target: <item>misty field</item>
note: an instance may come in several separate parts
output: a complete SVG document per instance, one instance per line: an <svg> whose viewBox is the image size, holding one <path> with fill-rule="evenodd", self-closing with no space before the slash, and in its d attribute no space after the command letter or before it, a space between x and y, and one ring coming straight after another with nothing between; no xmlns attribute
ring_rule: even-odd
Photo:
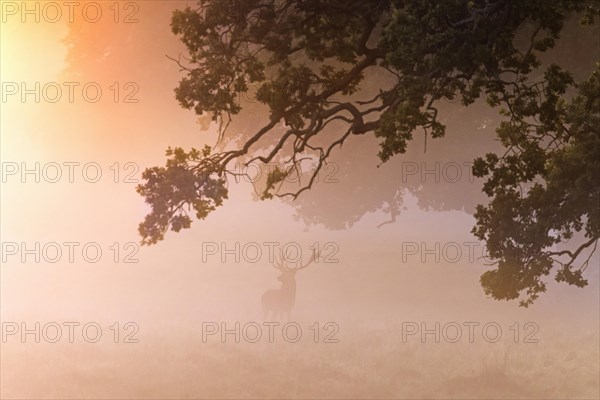
<svg viewBox="0 0 600 400"><path fill-rule="evenodd" d="M340 325L339 343L314 343L312 336L290 344L275 335L275 342L235 343L232 335L224 344L216 335L203 343L201 331L174 326L161 335L146 332L137 344L95 344L22 344L2 345L2 398L59 398L63 399L96 398L162 398L166 399L187 398L430 398L483 399L488 398L581 399L597 398L599 394L599 353L597 331L581 332L548 331L541 335L539 343L512 343L512 338L506 338L494 344L476 338L475 343L422 342L416 337L410 337L404 344L400 336L401 326L390 323L379 327Z"/></svg>

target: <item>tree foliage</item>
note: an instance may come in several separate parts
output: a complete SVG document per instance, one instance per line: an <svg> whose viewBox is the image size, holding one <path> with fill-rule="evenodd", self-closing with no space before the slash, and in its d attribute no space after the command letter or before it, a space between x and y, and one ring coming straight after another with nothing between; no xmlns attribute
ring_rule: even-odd
<svg viewBox="0 0 600 400"><path fill-rule="evenodd" d="M497 299L521 299L521 305L528 306L545 288L543 277L556 267L556 279L583 287L586 282L582 274L588 262L575 266L581 254L599 240L600 140L600 65L586 82L576 83L569 72L554 64L543 67L539 55L555 46L567 17L578 12L589 25L600 13L600 2L587 0L514 2L507 0L369 0L201 0L196 7L175 11L171 28L186 46L187 55L176 60L185 74L175 92L180 105L219 123L220 139L237 136L228 130L229 122L245 108L237 94L254 90L257 101L266 108L264 125L235 149L222 151L169 149L167 166L151 168L144 173L145 183L137 189L153 208L139 229L144 245L162 241L166 230L188 228L192 221L184 208L193 209L201 219L227 199L227 178L235 174L230 167L237 160L266 163L277 161L281 166L270 173L261 197L295 197L309 189L334 150L354 135L373 134L380 142L379 158L384 162L405 151L415 132L422 131L434 138L444 137L445 127L438 117L438 103L451 99L467 106L482 98L504 118L496 133L506 150L505 154L490 153L475 161L474 174L487 179L483 188L491 203L477 208L474 235L485 241L497 267L480 278L485 292ZM307 183L294 192L280 193L278 185L306 159L315 160L316 167ZM389 83L366 95L365 78L369 74L384 74ZM575 251L555 248L580 232L586 239ZM275 138L266 150L258 150L259 143Z"/></svg>

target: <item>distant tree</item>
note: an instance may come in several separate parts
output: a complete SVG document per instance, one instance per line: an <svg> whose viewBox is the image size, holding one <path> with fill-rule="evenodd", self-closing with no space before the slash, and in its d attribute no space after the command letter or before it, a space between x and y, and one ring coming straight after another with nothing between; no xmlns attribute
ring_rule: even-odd
<svg viewBox="0 0 600 400"><path fill-rule="evenodd" d="M217 151L207 147L201 150L168 149L166 166L146 169L138 191L153 209L138 228L144 244L154 244L163 239L168 228L177 231L191 226L190 209L202 220L227 198L228 178L237 174L231 167L236 161L269 163L275 161L281 166L270 172L260 197L297 197L311 186L334 150L354 135L373 134L380 142L379 158L384 162L404 151L417 130L436 139L445 135L446 126L439 121L437 105L444 100L456 100L466 107L481 97L503 117L497 134L506 152L486 154L474 161L473 174L486 178L483 190L491 198L488 206L478 205L473 233L485 242L496 267L482 275L483 290L496 299L519 299L522 306L530 305L546 288L542 278L556 268L556 280L583 287L587 283L582 274L590 259L582 260L587 249L595 248L600 232L600 64L586 81L576 83L571 73L555 64L542 67L539 55L555 46L567 17L580 12L583 24L593 24L600 13L600 1L420 0L202 0L197 7L173 12L172 29L185 45L189 54L176 60L185 74L175 93L180 105L219 124L219 139L237 136L228 130L230 121L247 106L238 94L255 90L255 98L265 109L264 125L233 149ZM288 176L299 173L299 165L308 158L317 164L308 180L297 191L280 192L280 185ZM555 249L576 234L585 238L575 249ZM367 74L386 76L379 88L364 85ZM259 149L260 141L269 144Z"/></svg>

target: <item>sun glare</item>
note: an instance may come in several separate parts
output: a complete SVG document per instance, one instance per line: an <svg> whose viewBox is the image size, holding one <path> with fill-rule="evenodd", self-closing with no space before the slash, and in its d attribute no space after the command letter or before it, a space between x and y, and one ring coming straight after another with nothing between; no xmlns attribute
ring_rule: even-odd
<svg viewBox="0 0 600 400"><path fill-rule="evenodd" d="M35 24L28 23L24 24L18 19L5 18L1 23L0 34L0 79L2 83L2 115L0 128L2 143L2 158L18 159L40 156L32 153L36 148L28 134L34 129L32 124L35 120L39 121L45 118L43 103L36 110L39 114L34 113L28 100L29 108L22 100L22 88L30 89L35 87L38 82L42 86L49 82L58 82L60 74L64 68L67 47L61 42L67 32L67 27L65 23L50 23L42 22Z"/></svg>

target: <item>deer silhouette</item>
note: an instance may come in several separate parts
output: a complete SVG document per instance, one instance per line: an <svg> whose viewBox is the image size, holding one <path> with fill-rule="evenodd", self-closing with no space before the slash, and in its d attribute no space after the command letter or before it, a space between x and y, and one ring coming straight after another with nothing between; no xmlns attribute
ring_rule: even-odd
<svg viewBox="0 0 600 400"><path fill-rule="evenodd" d="M290 267L286 260L282 251L278 259L272 265L282 273L277 279L282 283L280 289L272 289L265 291L261 298L263 311L265 321L270 313L274 319L285 314L288 321L295 303L296 293L296 286L295 275L298 271L307 267L320 255L316 251L306 264L301 265L301 260L296 263L295 267Z"/></svg>

